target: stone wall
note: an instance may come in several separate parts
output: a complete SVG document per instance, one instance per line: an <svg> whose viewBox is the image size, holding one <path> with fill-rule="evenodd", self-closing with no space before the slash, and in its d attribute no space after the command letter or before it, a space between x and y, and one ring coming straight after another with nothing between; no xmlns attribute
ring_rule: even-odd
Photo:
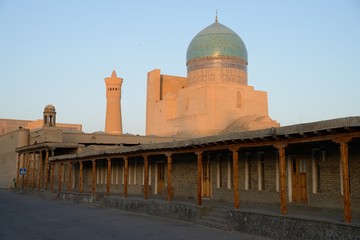
<svg viewBox="0 0 360 240"><path fill-rule="evenodd" d="M183 154L174 157L173 163L172 184L174 187L174 198L192 199L196 199L197 193L197 162L195 154Z"/></svg>
<svg viewBox="0 0 360 240"><path fill-rule="evenodd" d="M117 208L123 210L152 216L156 216L185 221L194 222L198 217L201 213L202 209L195 205L189 204L174 203L170 203L165 201L149 200L146 201L142 199L132 198L121 198L105 197L103 202L106 207L110 207Z"/></svg>
<svg viewBox="0 0 360 240"><path fill-rule="evenodd" d="M287 217L259 213L236 210L232 210L228 212L227 217L230 229L237 231L264 236L273 239L360 239L360 227L358 226L334 223L327 221L315 220L285 216Z"/></svg>

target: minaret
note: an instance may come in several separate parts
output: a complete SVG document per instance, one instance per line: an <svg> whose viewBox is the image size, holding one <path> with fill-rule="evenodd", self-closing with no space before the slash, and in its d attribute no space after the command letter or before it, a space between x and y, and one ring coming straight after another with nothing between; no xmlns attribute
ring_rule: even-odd
<svg viewBox="0 0 360 240"><path fill-rule="evenodd" d="M116 74L115 69L112 73L111 77L105 78L106 90L106 96L107 100L106 109L106 116L105 131L106 133L115 134L122 134L122 127L121 104L121 88L123 80L122 78L118 78Z"/></svg>

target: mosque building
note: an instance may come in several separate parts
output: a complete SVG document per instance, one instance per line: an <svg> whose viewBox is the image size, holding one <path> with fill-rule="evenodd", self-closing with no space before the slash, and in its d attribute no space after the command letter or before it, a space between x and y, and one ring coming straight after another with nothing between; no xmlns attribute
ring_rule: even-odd
<svg viewBox="0 0 360 240"><path fill-rule="evenodd" d="M17 186L29 191L57 193L58 198L91 203L97 200L118 208L167 216L172 215L184 220L197 216L205 217L213 209L202 207L205 201L231 205L226 221L234 230L252 226L245 221L255 213L239 211L243 204L250 203L260 208L264 205L276 206L277 215L257 214L264 226L268 224L277 230L280 215L285 220L289 208L296 207L303 209L316 208L328 211L340 212L344 223L351 223L355 217L360 222L360 120L359 116L279 127L279 123L269 118L267 92L256 90L248 84L247 68L248 55L244 42L235 32L219 22L216 17L216 21L198 33L189 44L186 55L187 77L163 75L158 68L147 73L146 122L146 137L122 134L121 95L122 79L114 72L105 81L107 101L106 105L105 132L91 134L67 132L56 126L55 106L45 106L42 128L37 130L21 129L0 136L0 156L3 164L10 162L6 170L12 174L5 179L0 175L0 185L10 177L16 179ZM22 182L18 173L23 167L29 171ZM188 207L181 203L190 201L195 204ZM268 232L262 236L275 237ZM147 201L152 198L157 201Z"/></svg>
<svg viewBox="0 0 360 240"><path fill-rule="evenodd" d="M248 61L248 55L244 42L235 32L218 22L217 17L215 22L198 33L192 40L188 47L186 56L187 78L160 74L160 70L154 70L148 73L147 90L146 135L172 136L176 135L190 137L208 136L235 131L245 131L275 127L279 127L279 124L268 116L267 92L254 90L252 86L248 85L247 69Z"/></svg>

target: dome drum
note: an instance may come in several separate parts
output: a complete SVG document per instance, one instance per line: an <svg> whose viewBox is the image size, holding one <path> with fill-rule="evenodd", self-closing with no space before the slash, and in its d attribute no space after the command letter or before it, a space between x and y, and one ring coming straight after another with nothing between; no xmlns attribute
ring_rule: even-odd
<svg viewBox="0 0 360 240"><path fill-rule="evenodd" d="M243 85L247 86L247 72L241 69L233 68L228 68L222 67L224 68L201 68L188 72L188 80L189 86L193 86L199 84L225 83Z"/></svg>
<svg viewBox="0 0 360 240"><path fill-rule="evenodd" d="M207 57L194 59L189 61L187 65L187 71L188 73L195 70L205 68L227 68L242 69L243 71L247 71L247 62L240 58L227 56L221 56L217 57Z"/></svg>

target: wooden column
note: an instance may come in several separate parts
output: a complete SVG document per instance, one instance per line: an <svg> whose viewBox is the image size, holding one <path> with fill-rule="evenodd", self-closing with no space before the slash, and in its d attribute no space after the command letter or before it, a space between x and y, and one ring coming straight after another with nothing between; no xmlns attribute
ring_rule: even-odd
<svg viewBox="0 0 360 240"><path fill-rule="evenodd" d="M32 189L36 188L35 187L36 175L36 152L34 152L33 155L33 164L32 179Z"/></svg>
<svg viewBox="0 0 360 240"><path fill-rule="evenodd" d="M233 179L234 197L234 208L237 209L239 208L239 162L238 155L239 147L235 147L230 149L232 151L233 161Z"/></svg>
<svg viewBox="0 0 360 240"><path fill-rule="evenodd" d="M348 142L351 141L351 138L343 138L339 139L332 140L340 145L340 152L342 168L342 177L343 191L344 211L344 221L349 224L352 220L351 206L350 193L350 186L349 171L348 150Z"/></svg>
<svg viewBox="0 0 360 240"><path fill-rule="evenodd" d="M63 167L63 163L59 163L58 166L59 164L58 175L59 173L58 178L58 192L60 193L62 189L62 179Z"/></svg>
<svg viewBox="0 0 360 240"><path fill-rule="evenodd" d="M49 168L50 168L49 163L49 150L46 150L45 163L45 190L49 189L48 188L48 184Z"/></svg>
<svg viewBox="0 0 360 240"><path fill-rule="evenodd" d="M19 181L20 173L19 175L20 167L21 155L22 154L18 153L17 169L16 176L16 183L15 183L18 188L19 185Z"/></svg>
<svg viewBox="0 0 360 240"><path fill-rule="evenodd" d="M96 160L94 160L96 159L92 160L92 194L95 194L96 190Z"/></svg>
<svg viewBox="0 0 360 240"><path fill-rule="evenodd" d="M27 167L26 182L26 188L29 188L30 174L31 173L30 168L31 163L30 158L30 153L28 153L27 156L27 165L26 169Z"/></svg>
<svg viewBox="0 0 360 240"><path fill-rule="evenodd" d="M107 184L106 195L109 195L110 194L111 180L111 158L108 158L107 161L108 165L107 163Z"/></svg>
<svg viewBox="0 0 360 240"><path fill-rule="evenodd" d="M42 151L39 152L38 164L38 168L39 168L38 172L37 187L39 192L42 184L43 175L42 177L43 173L43 170L42 172L43 166Z"/></svg>
<svg viewBox="0 0 360 240"><path fill-rule="evenodd" d="M172 180L172 154L170 153L168 153L166 154L167 158L167 199L170 203L172 199Z"/></svg>
<svg viewBox="0 0 360 240"><path fill-rule="evenodd" d="M279 150L279 162L280 182L280 200L281 212L284 216L287 212L287 208L286 193L286 177L285 156L285 147L288 145L284 144L279 144L274 146Z"/></svg>
<svg viewBox="0 0 360 240"><path fill-rule="evenodd" d="M128 157L123 157L124 161L124 177L123 175L124 179L124 197L128 197L128 178L129 174L128 163Z"/></svg>
<svg viewBox="0 0 360 240"><path fill-rule="evenodd" d="M83 189L83 162L81 161L78 163L80 164L79 169L79 193L82 193Z"/></svg>
<svg viewBox="0 0 360 240"><path fill-rule="evenodd" d="M54 178L55 164L53 163L51 163L50 176L50 190L53 191L54 191Z"/></svg>
<svg viewBox="0 0 360 240"><path fill-rule="evenodd" d="M202 152L198 152L194 153L197 155L197 166L198 170L197 179L197 204L200 205L202 204L202 169L203 165L202 160Z"/></svg>
<svg viewBox="0 0 360 240"><path fill-rule="evenodd" d="M70 162L72 161L68 162L68 169L67 167L68 176L67 183L68 181L67 190L69 192L71 192L72 182L72 162Z"/></svg>
<svg viewBox="0 0 360 240"><path fill-rule="evenodd" d="M26 153L23 153L23 155L21 167L24 168L26 167ZM25 186L25 180L24 182L25 178L25 177L26 176L22 175L21 184L21 190L23 190Z"/></svg>
<svg viewBox="0 0 360 240"><path fill-rule="evenodd" d="M145 155L143 156L144 160L144 199L146 200L148 199L148 195L149 179L149 173L148 164L149 158L148 160L148 155Z"/></svg>
<svg viewBox="0 0 360 240"><path fill-rule="evenodd" d="M344 221L348 223L350 223L352 219L351 209L350 190L349 168L348 157L348 146L347 142L341 142L340 144L340 148L342 165L343 175L342 173L343 179L343 184L344 204Z"/></svg>

